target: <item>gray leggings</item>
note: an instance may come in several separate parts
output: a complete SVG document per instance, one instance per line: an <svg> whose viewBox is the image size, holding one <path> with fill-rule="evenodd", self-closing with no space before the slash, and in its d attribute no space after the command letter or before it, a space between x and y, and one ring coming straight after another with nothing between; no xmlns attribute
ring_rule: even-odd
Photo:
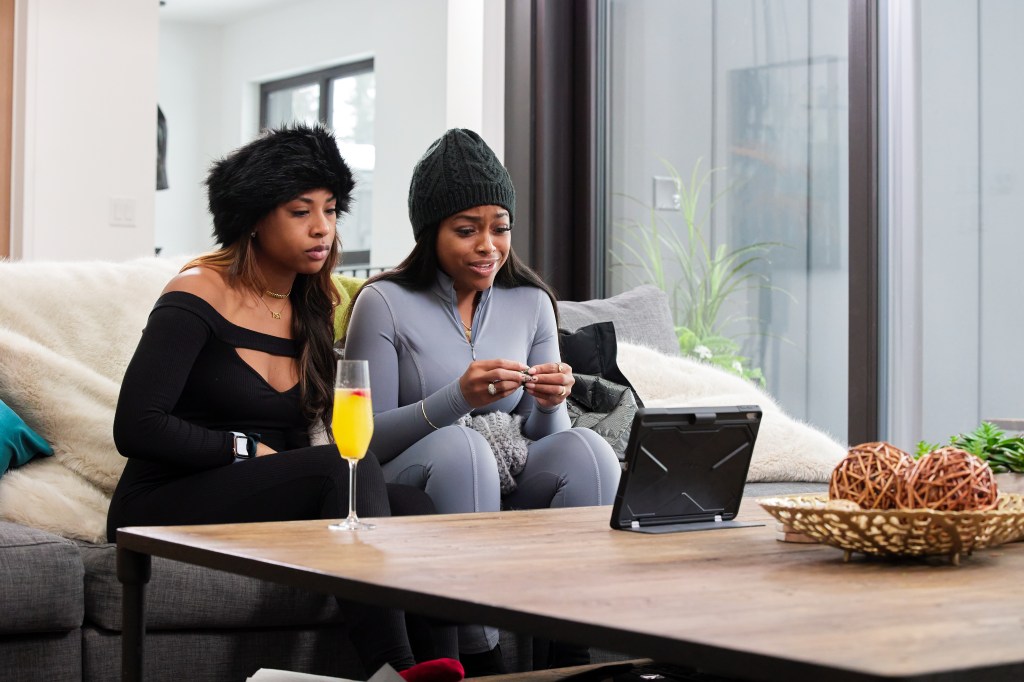
<svg viewBox="0 0 1024 682"><path fill-rule="evenodd" d="M591 429L575 428L555 433L529 444L526 468L516 477L517 489L502 499L496 462L488 444L482 435L467 427L452 425L435 430L381 467L388 482L415 486L428 492L439 514L499 510L503 502L506 509L518 509L610 505L616 492L620 473L620 465L610 445ZM498 642L498 631L490 627L468 625L459 627L460 652L479 653L492 649Z"/></svg>

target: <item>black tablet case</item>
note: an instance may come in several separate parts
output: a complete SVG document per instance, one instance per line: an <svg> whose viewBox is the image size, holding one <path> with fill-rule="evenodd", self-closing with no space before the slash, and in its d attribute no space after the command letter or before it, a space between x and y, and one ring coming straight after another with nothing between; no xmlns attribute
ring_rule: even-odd
<svg viewBox="0 0 1024 682"><path fill-rule="evenodd" d="M611 528L656 533L761 525L757 523L742 523L734 520L738 511L762 414L758 405L688 408L640 408L635 415L626 452L625 465L612 511Z"/></svg>

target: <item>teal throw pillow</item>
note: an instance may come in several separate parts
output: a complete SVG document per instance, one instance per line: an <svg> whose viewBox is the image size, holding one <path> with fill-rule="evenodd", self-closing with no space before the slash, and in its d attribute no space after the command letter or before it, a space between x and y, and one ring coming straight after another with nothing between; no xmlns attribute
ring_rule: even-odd
<svg viewBox="0 0 1024 682"><path fill-rule="evenodd" d="M4 474L10 467L23 465L35 457L52 455L53 451L50 445L27 425L10 407L0 400L0 475Z"/></svg>

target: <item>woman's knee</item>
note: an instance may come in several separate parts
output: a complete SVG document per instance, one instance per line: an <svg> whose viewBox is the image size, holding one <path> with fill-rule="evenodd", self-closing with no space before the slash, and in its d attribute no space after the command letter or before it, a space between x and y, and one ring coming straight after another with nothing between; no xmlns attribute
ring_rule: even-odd
<svg viewBox="0 0 1024 682"><path fill-rule="evenodd" d="M422 443L430 449L426 488L442 513L497 510L500 504L499 483L496 461L486 439L476 431L462 426L448 426L435 432L429 443Z"/></svg>
<svg viewBox="0 0 1024 682"><path fill-rule="evenodd" d="M608 442L592 429L580 427L575 427L551 435L543 440L552 442L551 448L558 451L562 456L568 457L588 459L596 463L603 468L613 464L618 467L618 460L612 448Z"/></svg>
<svg viewBox="0 0 1024 682"><path fill-rule="evenodd" d="M500 502L499 481L496 463L486 439L474 430L462 426L452 425L436 430L413 445L383 466L388 482L412 485L424 490L432 497L439 513L451 513L498 510Z"/></svg>
<svg viewBox="0 0 1024 682"><path fill-rule="evenodd" d="M575 504L611 504L618 486L621 469L618 459L609 443L593 430L586 428L574 428L549 436L550 444L546 443L548 451L556 454L564 469L567 481L581 485L580 493L584 490L591 491L588 501L577 500Z"/></svg>
<svg viewBox="0 0 1024 682"><path fill-rule="evenodd" d="M601 475L602 481L602 499L601 504L610 504L617 488L621 471L621 464L611 445L596 432L588 428L574 428L569 431L583 439Z"/></svg>
<svg viewBox="0 0 1024 682"><path fill-rule="evenodd" d="M320 479L325 490L337 490L346 495L349 474L348 464L339 454L334 445L313 446L280 454L282 458L288 458L288 472L281 470L280 475L283 479L288 476L305 479ZM386 499L385 481L378 462L370 452L360 462L357 471L358 486L362 495ZM380 515L379 511L374 515Z"/></svg>
<svg viewBox="0 0 1024 682"><path fill-rule="evenodd" d="M444 456L434 465L462 469L468 468L484 476L493 475L497 481L497 465L492 451L486 439L479 432L464 426L448 426L438 432L445 431L446 441L444 445Z"/></svg>

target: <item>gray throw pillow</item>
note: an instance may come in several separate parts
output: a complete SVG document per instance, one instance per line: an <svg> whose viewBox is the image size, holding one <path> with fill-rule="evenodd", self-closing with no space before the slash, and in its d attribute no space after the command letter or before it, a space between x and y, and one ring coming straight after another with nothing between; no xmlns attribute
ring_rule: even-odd
<svg viewBox="0 0 1024 682"><path fill-rule="evenodd" d="M679 355L679 348L667 296L663 291L652 285L642 285L612 297L581 302L558 301L559 328L572 332L594 323L610 321L614 323L617 340L650 347L670 355Z"/></svg>

